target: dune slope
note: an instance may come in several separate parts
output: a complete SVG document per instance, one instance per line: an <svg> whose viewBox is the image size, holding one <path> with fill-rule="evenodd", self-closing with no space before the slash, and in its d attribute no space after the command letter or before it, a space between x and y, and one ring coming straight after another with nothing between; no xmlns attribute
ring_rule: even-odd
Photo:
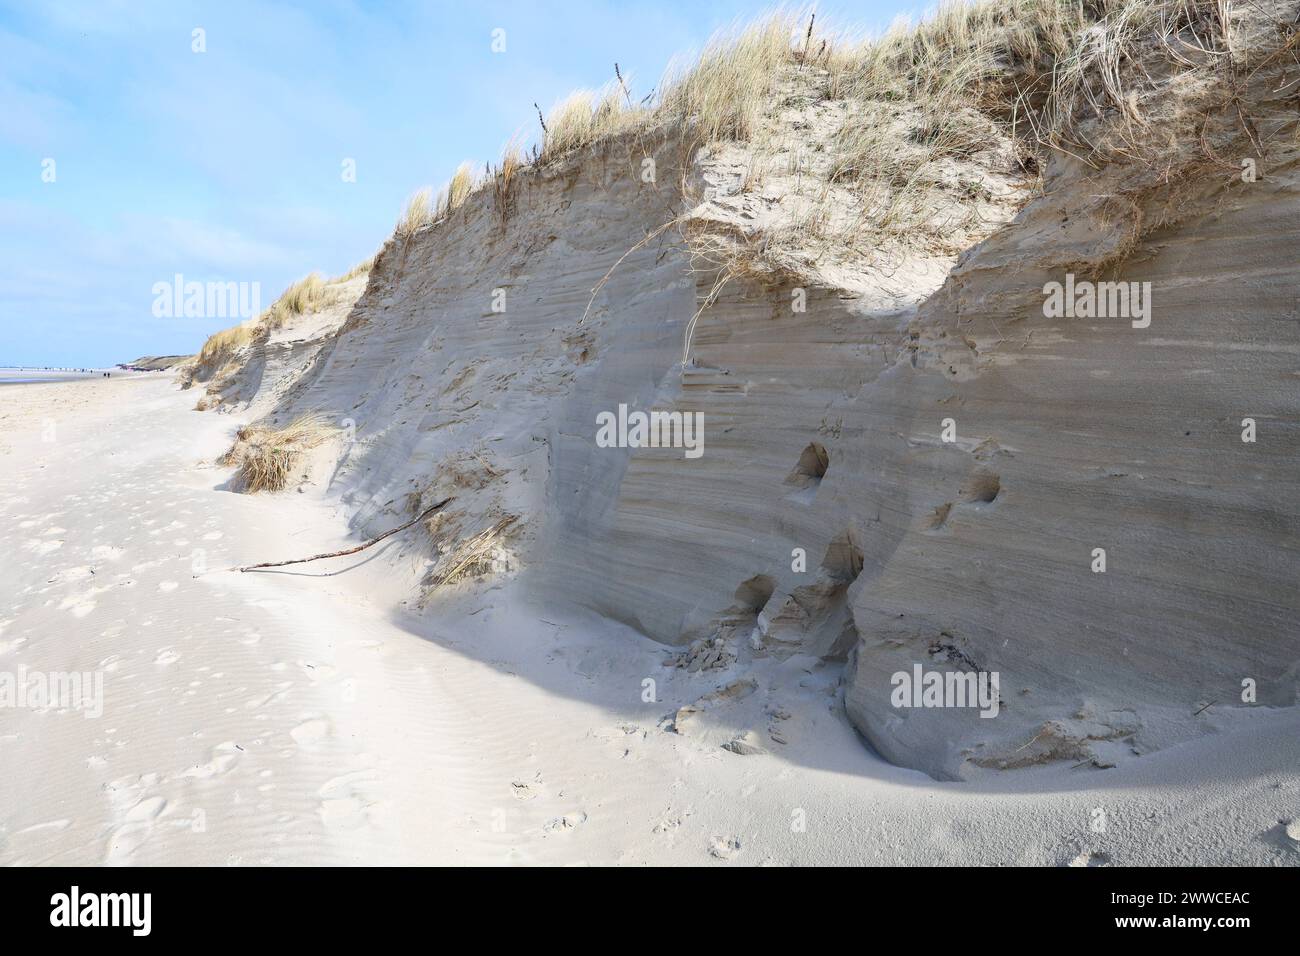
<svg viewBox="0 0 1300 956"><path fill-rule="evenodd" d="M1297 247L1292 4L1222 14L1218 5L1143 6L1108 4L1076 37L1070 125L1060 125L1064 85L1036 94L1024 62L996 60L983 89L1026 83L1018 99L1040 144L996 106L963 105L963 146L933 151L896 193L846 186L846 133L873 122L891 147L874 158L905 163L908 148L931 137L932 103L863 93L831 51L781 61L759 122L732 136L703 137L692 123L632 122L446 203L433 222L402 229L381 251L346 321L313 326L300 347L281 349L272 392L260 358L231 372L228 391L278 423L311 411L346 429L328 475L358 534L378 533L448 495L456 499L428 530L428 565L408 583L433 616L458 614L456 597L506 575L536 605L586 609L680 650L676 662L733 679L764 658L842 663L846 713L871 746L895 763L949 779L1055 761L1109 767L1296 702L1298 648L1294 501L1297 476L1294 298L1290 276ZM897 673L996 672L1000 682L994 720L971 708L899 708L891 697ZM702 422L701 447L604 447L601 418L655 410ZM491 548L449 587L443 578L477 535L500 526ZM1053 310L1052 287L1100 290L1102 305ZM1126 55L1106 45L1136 21Z"/></svg>

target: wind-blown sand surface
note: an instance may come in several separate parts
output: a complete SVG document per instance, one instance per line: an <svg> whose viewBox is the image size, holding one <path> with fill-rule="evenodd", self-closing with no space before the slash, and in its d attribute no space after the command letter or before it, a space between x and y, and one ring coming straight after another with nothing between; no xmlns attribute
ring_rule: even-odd
<svg viewBox="0 0 1300 956"><path fill-rule="evenodd" d="M1300 859L1293 820L1300 815L1300 712L1264 709L1230 729L1103 771L1061 763L962 783L942 783L888 764L858 742L836 690L840 672L806 656L763 661L693 717L677 711L717 689L715 677L662 666L667 649L614 624L533 611L508 584L473 595L436 625L403 606L409 574L397 539L358 555L253 575L221 570L239 563L295 557L356 544L347 534L343 505L321 486L282 496L238 495L223 489L230 471L212 463L229 445L239 415L194 415L192 397L165 380L111 380L6 388L1 409L0 671L104 671L103 715L95 720L75 711L0 708L0 862L7 864L582 863L666 864L955 863L1022 864L1285 864ZM735 750L723 749L741 728L768 728ZM641 700L646 677L657 681L655 702Z"/></svg>

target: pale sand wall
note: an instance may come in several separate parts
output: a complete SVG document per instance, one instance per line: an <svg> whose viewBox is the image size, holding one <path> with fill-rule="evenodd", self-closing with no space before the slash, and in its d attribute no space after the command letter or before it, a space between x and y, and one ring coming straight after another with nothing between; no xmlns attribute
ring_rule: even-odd
<svg viewBox="0 0 1300 956"><path fill-rule="evenodd" d="M1296 187L1290 146L1271 153L1259 182L1245 185L1220 168L1163 188L1159 170L1117 167L1095 174L1060 160L1047 171L1044 198L986 221L987 240L959 256L922 255L873 270L828 259L805 279L733 280L698 321L691 368L678 366L686 324L714 283L672 228L626 255L583 318L592 291L624 254L679 213L677 147L626 138L522 176L504 223L489 191L477 193L447 221L385 248L341 333L322 337L276 412L323 411L358 428L330 478L362 534L381 531L421 503L456 494L432 548L445 547L508 513L523 518L509 546L527 591L538 601L586 607L672 646L721 638L731 657L847 657L845 704L857 728L889 759L945 777L1046 759L1114 763L1220 727L1241 715L1241 680L1257 680L1261 704L1294 704L1297 649L1293 501L1297 466L1293 262ZM889 705L890 676L916 663L999 671L1003 709L995 721L958 711L900 710ZM1083 278L1152 282L1155 314L1148 330L1127 322L1044 318L1042 285L1070 271ZM693 461L676 449L597 449L596 415L621 405L703 413L706 453ZM750 229L761 210L718 194L737 159L726 151L698 156L686 179L711 187L692 222ZM1260 125L1286 122L1274 77L1263 71L1249 93ZM810 444L830 457L819 486L792 475ZM642 183L638 174L647 148L657 155L660 185ZM1244 416L1260 422L1260 442L1240 443ZM789 309L796 281L809 290L806 314ZM1109 571L1091 574L1092 548L1107 548ZM1118 273L1109 267L1132 235L1140 239ZM957 420L957 444L939 438L946 417ZM807 551L807 572L791 570L794 548ZM491 309L496 289L505 289L506 312ZM852 272L851 293L831 281Z"/></svg>
<svg viewBox="0 0 1300 956"><path fill-rule="evenodd" d="M1295 863L1294 797L1300 748L1296 710L1273 711L1242 727L1100 773L1058 765L946 784L886 763L859 745L835 696L836 670L805 657L744 662L753 693L711 705L719 672L664 668L664 648L594 614L536 614L509 580L463 589L420 617L399 609L421 542L400 537L365 554L257 575L224 571L233 564L326 551L354 544L334 496L315 486L307 494L241 495L220 490L228 471L213 464L238 418L192 413L188 396L157 376L13 387L0 411L0 507L10 519L0 529L0 672L69 670L103 674L103 714L95 720L64 708L0 706L0 803L0 865L479 864L871 864L983 865ZM746 756L720 748L743 730L761 749ZM675 733L664 728L664 713L698 709ZM642 700L641 680L656 677L657 700ZM195 573L199 549L209 570ZM796 808L808 827L791 827Z"/></svg>

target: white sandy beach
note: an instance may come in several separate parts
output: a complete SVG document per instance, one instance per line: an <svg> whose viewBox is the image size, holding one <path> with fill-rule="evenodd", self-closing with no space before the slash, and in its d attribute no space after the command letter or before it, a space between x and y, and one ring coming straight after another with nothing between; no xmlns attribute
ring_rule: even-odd
<svg viewBox="0 0 1300 956"><path fill-rule="evenodd" d="M413 558L396 539L363 554L257 574L221 570L238 563L296 557L350 545L340 503L320 486L280 496L237 495L220 488L230 473L212 462L228 445L239 416L194 414L192 396L162 377L7 387L0 399L3 540L0 544L0 670L103 672L103 714L96 720L70 709L0 708L0 862L7 864L299 864L303 863L644 864L1286 864L1300 854L1292 821L1300 812L1300 713L1284 709L1106 771L1057 764L963 783L941 783L881 761L856 737L837 692L838 671L805 657L756 662L744 684L672 732L670 716L728 681L662 666L667 649L614 624L534 611L505 584L423 617L403 606ZM760 752L741 755L721 747L745 729ZM657 681L657 702L641 701L646 676Z"/></svg>

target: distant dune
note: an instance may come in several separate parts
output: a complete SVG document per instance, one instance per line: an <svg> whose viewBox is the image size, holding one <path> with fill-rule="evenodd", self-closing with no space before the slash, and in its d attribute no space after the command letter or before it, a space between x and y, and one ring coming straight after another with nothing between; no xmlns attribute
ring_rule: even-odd
<svg viewBox="0 0 1300 956"><path fill-rule="evenodd" d="M153 371L169 369L192 358L192 355L168 355L166 356L143 356L127 363L121 363L117 366L123 369L137 371Z"/></svg>

